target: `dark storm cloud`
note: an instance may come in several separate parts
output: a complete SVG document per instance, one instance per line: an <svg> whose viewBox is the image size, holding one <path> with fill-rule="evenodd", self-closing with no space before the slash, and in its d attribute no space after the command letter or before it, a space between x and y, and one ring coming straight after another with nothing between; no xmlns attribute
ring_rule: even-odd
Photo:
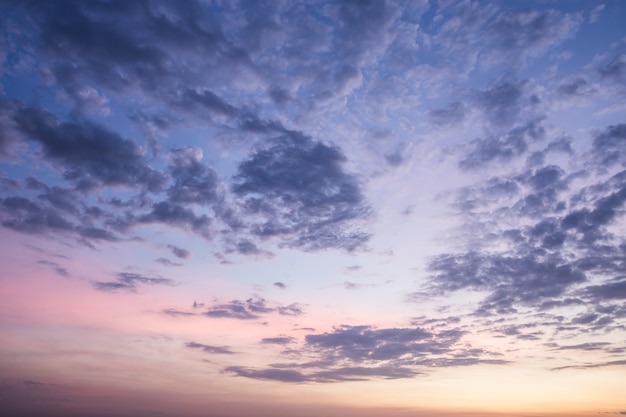
<svg viewBox="0 0 626 417"><path fill-rule="evenodd" d="M202 350L204 352L214 354L233 354L236 353L232 351L229 346L215 346L197 343L195 342L189 342L184 345L189 348Z"/></svg>
<svg viewBox="0 0 626 417"><path fill-rule="evenodd" d="M276 138L270 147L257 150L251 157L240 164L233 188L234 192L245 199L245 208L250 216L258 216L263 220L252 226L252 233L262 238L279 237L283 245L311 250L330 248L355 249L367 241L368 235L351 227L353 222L366 219L369 214L369 209L362 194L360 181L355 176L344 171L345 156L338 148L314 141L309 137L295 133Z"/></svg>
<svg viewBox="0 0 626 417"><path fill-rule="evenodd" d="M137 292L138 286L145 285L175 285L175 282L169 279L161 278L148 277L138 274L121 272L116 274L117 277L115 281L98 281L94 282L94 287L99 290L109 292L120 290L132 292Z"/></svg>
<svg viewBox="0 0 626 417"><path fill-rule="evenodd" d="M33 108L23 108L15 114L16 125L29 139L40 144L43 148L45 158L60 168L67 180L74 182L79 189L89 190L101 185L125 185L131 187L140 187L153 192L159 191L167 180L163 174L151 168L144 162L141 149L133 142L124 138L102 126L86 121L78 123L62 123L52 114L44 110Z"/></svg>

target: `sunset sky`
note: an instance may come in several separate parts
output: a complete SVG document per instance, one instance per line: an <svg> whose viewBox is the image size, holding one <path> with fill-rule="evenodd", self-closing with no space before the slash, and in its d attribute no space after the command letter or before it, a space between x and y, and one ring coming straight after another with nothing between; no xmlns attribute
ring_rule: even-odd
<svg viewBox="0 0 626 417"><path fill-rule="evenodd" d="M410 417L568 417L626 415L626 2L622 1L257 1L52 1L0 0L0 410L15 417Z"/></svg>

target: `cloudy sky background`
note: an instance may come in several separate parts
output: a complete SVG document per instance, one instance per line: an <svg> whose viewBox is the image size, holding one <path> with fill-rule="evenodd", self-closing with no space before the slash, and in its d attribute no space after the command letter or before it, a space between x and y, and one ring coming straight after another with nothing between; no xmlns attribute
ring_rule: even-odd
<svg viewBox="0 0 626 417"><path fill-rule="evenodd" d="M619 1L472 2L298 1L243 2L37 1L0 1L0 406L23 416L371 416L505 416L626 414L626 373L626 4Z"/></svg>

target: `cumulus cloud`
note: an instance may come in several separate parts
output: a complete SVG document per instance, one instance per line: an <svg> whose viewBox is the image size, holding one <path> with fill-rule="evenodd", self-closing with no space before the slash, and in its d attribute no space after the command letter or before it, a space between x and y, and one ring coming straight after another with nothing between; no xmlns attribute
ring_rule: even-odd
<svg viewBox="0 0 626 417"><path fill-rule="evenodd" d="M355 249L367 241L368 235L351 224L368 218L369 209L361 190L361 181L354 175L346 172L343 166L346 159L339 148L315 141L309 137L296 133L275 138L269 147L256 151L251 157L240 164L233 189L236 194L245 198L245 207L247 214L260 220L250 228L256 236L266 238L279 237L284 245L311 250L328 248Z"/></svg>

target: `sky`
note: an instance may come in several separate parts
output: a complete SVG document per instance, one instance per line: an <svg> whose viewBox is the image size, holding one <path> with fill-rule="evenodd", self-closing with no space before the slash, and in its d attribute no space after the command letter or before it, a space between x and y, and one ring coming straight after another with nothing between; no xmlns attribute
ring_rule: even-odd
<svg viewBox="0 0 626 417"><path fill-rule="evenodd" d="M626 24L626 1L354 1L298 0L252 1L0 0L0 408L12 416L331 417L576 417L626 415Z"/></svg>

